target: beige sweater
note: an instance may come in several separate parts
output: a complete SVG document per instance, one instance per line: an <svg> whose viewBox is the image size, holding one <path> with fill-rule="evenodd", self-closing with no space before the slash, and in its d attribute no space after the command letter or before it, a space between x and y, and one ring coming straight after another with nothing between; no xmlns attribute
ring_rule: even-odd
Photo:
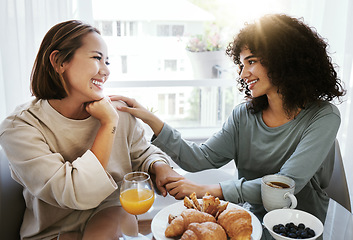
<svg viewBox="0 0 353 240"><path fill-rule="evenodd" d="M99 121L92 117L82 120L74 120L64 117L49 105L48 101L41 100L30 102L20 106L0 124L0 143L9 158L13 178L25 187L23 193L27 205L21 230L21 239L50 239L62 231L82 230L86 221L91 217L94 212L107 206L120 205L118 197L119 193L118 187L124 175L129 172L136 170L148 171L149 166L153 161L161 159L168 162L170 158L159 149L151 144L146 140L142 126L130 114L119 112L119 123L112 153L106 171L90 149L100 125ZM123 103L114 101L114 105Z"/></svg>

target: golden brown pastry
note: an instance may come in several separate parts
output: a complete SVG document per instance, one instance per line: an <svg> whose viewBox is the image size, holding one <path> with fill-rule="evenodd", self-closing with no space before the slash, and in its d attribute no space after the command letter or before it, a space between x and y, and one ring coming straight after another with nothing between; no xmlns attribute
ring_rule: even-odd
<svg viewBox="0 0 353 240"><path fill-rule="evenodd" d="M230 240L250 240L251 238L252 231L251 216L248 212L242 209L231 208L224 211L218 216L218 220L217 221L225 230Z"/></svg>
<svg viewBox="0 0 353 240"><path fill-rule="evenodd" d="M184 206L188 209L196 209L196 207L191 199L186 196L184 198Z"/></svg>
<svg viewBox="0 0 353 240"><path fill-rule="evenodd" d="M202 223L190 223L187 229L183 234L181 238L181 240L227 240L227 235L225 231L219 224L212 222L206 222Z"/></svg>
<svg viewBox="0 0 353 240"><path fill-rule="evenodd" d="M212 215L217 218L221 212L225 210L228 206L228 202L224 202L222 204L218 197L215 197L211 195L207 192L203 197L202 199L202 203L199 203L198 199L196 198L196 194L194 191L188 198L187 195L184 199L184 206L189 209L194 209L211 214Z"/></svg>
<svg viewBox="0 0 353 240"><path fill-rule="evenodd" d="M201 211L201 207L198 200L195 192L193 192L190 196L191 199L195 207L195 209L196 209L200 211Z"/></svg>
<svg viewBox="0 0 353 240"><path fill-rule="evenodd" d="M220 203L220 202L219 198L215 198L214 196L210 195L206 195L201 199L203 199L202 210L204 212L206 212L212 214L212 213L217 207Z"/></svg>
<svg viewBox="0 0 353 240"><path fill-rule="evenodd" d="M216 214L215 213L215 218L218 219L219 215L225 210L226 210L227 207L229 202L224 202L226 203L222 203L218 206L218 210Z"/></svg>
<svg viewBox="0 0 353 240"><path fill-rule="evenodd" d="M165 231L165 236L168 237L174 237L181 236L187 228L190 223L214 222L216 222L216 219L211 215L207 213L201 212L197 210L193 209L186 209L177 217L171 221L170 225L168 225Z"/></svg>
<svg viewBox="0 0 353 240"><path fill-rule="evenodd" d="M171 214L169 214L168 218L168 222L169 224L178 216Z"/></svg>

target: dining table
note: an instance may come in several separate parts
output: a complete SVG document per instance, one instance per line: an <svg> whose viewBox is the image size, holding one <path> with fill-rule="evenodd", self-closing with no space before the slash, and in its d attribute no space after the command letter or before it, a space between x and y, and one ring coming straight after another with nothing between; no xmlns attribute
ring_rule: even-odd
<svg viewBox="0 0 353 240"><path fill-rule="evenodd" d="M324 226L324 230L322 236L318 239L329 240L353 240L353 214L334 200L330 198L328 210ZM168 194L166 197L156 194L155 201L151 209L146 213L138 216L139 232L144 235L153 240L162 240L154 237L151 228L152 221L158 212L165 208L182 200L177 200ZM181 169L176 170L182 175L191 180L201 184L213 184L236 177L237 177L237 170L233 167L228 168L204 170L200 172L192 173L187 172ZM263 232L267 231L263 225L261 225Z"/></svg>

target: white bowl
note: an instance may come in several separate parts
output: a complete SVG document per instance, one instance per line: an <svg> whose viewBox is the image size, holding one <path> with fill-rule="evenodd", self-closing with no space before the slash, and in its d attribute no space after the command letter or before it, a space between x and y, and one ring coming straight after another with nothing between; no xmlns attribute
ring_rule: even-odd
<svg viewBox="0 0 353 240"><path fill-rule="evenodd" d="M313 240L318 238L323 232L323 225L321 221L316 217L306 212L300 210L294 209L277 209L269 212L264 216L263 221L264 226L268 229L269 233L277 240L292 240L295 238L285 237L278 234L273 231L273 226L280 224L284 225L291 222L297 225L301 223L315 231L315 236L310 238L306 238L306 240Z"/></svg>

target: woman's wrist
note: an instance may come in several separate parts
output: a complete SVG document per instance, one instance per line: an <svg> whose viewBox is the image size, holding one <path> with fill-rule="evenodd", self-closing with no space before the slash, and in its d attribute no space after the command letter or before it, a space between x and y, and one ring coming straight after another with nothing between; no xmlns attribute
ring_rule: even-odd
<svg viewBox="0 0 353 240"><path fill-rule="evenodd" d="M212 196L217 197L221 200L224 200L224 198L221 186L219 185L221 184L213 184L211 185L204 185L204 191L203 195L204 194L207 192L212 195Z"/></svg>
<svg viewBox="0 0 353 240"><path fill-rule="evenodd" d="M158 118L158 117L153 114L152 115L150 119L146 119L145 123L149 125L156 136L158 136L160 132L161 132L164 125L164 122Z"/></svg>
<svg viewBox="0 0 353 240"><path fill-rule="evenodd" d="M162 130L163 128L164 124L165 123L161 122L162 123L155 126L152 128L155 135L158 136Z"/></svg>
<svg viewBox="0 0 353 240"><path fill-rule="evenodd" d="M100 122L101 126L115 126L115 128L118 124L119 120L118 116L117 118L111 118L101 119Z"/></svg>
<svg viewBox="0 0 353 240"><path fill-rule="evenodd" d="M170 167L164 160L160 159L158 160L156 160L151 163L149 167L149 173L152 174L156 174L156 168L160 167L164 167L166 166Z"/></svg>
<svg viewBox="0 0 353 240"><path fill-rule="evenodd" d="M116 132L117 127L117 123L112 122L108 122L106 123L101 123L101 129L105 131L109 131L111 134L115 134Z"/></svg>

